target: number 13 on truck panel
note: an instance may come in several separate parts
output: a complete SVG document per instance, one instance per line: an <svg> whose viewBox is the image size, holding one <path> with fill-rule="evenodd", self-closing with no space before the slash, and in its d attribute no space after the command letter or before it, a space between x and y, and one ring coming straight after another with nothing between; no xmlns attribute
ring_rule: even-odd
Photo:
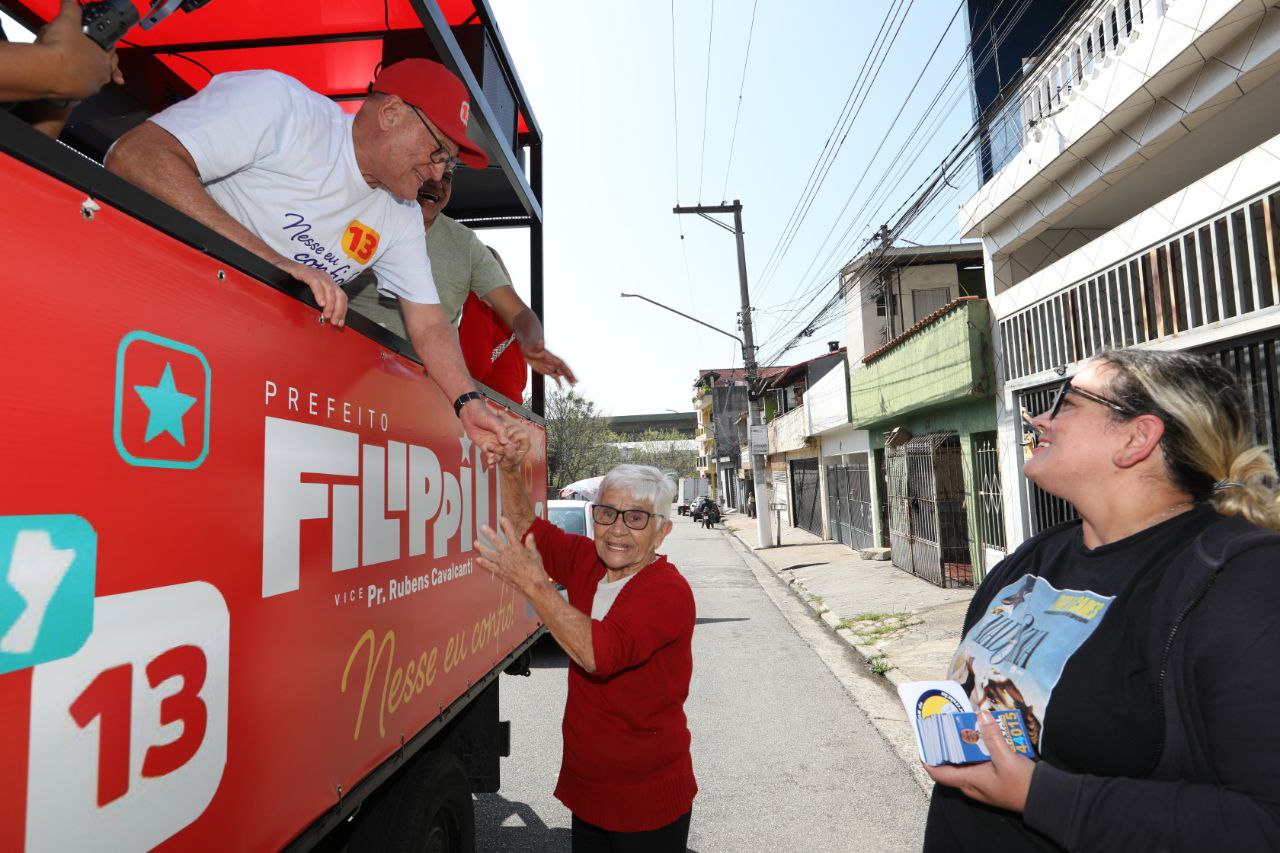
<svg viewBox="0 0 1280 853"><path fill-rule="evenodd" d="M229 661L229 616L223 596L211 584L196 582L95 598L93 634L75 655L35 667L32 684L26 831L26 850L127 850L152 848L188 825L205 811L219 785L226 759Z"/></svg>

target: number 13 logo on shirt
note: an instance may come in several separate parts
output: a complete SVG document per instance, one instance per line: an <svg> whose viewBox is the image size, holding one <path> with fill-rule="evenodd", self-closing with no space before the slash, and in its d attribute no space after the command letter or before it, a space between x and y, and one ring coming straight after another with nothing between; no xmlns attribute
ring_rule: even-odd
<svg viewBox="0 0 1280 853"><path fill-rule="evenodd" d="M380 234L357 220L352 220L343 234L342 243L343 252L350 258L362 264L368 263L376 251L380 240Z"/></svg>
<svg viewBox="0 0 1280 853"><path fill-rule="evenodd" d="M36 666L32 678L26 845L28 851L150 849L190 824L205 811L220 783L226 759L229 680L229 616L223 596L211 584L196 582L96 598L92 634L74 656Z"/></svg>

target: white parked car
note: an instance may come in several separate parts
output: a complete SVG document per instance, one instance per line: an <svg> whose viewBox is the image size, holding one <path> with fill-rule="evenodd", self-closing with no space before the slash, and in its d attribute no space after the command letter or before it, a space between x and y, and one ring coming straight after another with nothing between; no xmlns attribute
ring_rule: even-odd
<svg viewBox="0 0 1280 853"><path fill-rule="evenodd" d="M573 500L550 500L548 504L548 521L567 532L589 537L593 536L591 510L592 505L589 501Z"/></svg>

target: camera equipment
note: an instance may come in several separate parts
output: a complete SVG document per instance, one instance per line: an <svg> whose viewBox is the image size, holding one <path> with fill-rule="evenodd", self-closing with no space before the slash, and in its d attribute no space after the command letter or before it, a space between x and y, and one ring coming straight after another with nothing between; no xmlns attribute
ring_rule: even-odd
<svg viewBox="0 0 1280 853"><path fill-rule="evenodd" d="M210 0L155 0L147 13L141 19L132 0L99 0L85 5L82 9L82 31L105 50L110 50L136 24L141 23L142 29L149 29L178 9L188 13L206 4Z"/></svg>
<svg viewBox="0 0 1280 853"><path fill-rule="evenodd" d="M137 11L130 0L104 0L85 5L82 10L82 31L105 50L112 48L138 20Z"/></svg>

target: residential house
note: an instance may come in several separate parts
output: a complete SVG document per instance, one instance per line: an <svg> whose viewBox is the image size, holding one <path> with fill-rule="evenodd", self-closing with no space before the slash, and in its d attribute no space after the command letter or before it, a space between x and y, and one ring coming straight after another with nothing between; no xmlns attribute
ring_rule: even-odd
<svg viewBox="0 0 1280 853"><path fill-rule="evenodd" d="M848 424L848 397L846 384L845 349L832 342L828 353L781 370L764 385L764 415L768 425L771 504L785 504L790 523L825 538L831 538L825 497L826 486L821 457L821 432Z"/></svg>
<svg viewBox="0 0 1280 853"><path fill-rule="evenodd" d="M943 586L969 586L1004 552L998 468L985 481L980 473L990 469L996 442L995 380L990 315L981 273L982 247L972 244L878 248L845 266L841 276L849 340L865 352L850 368L849 379L853 428L865 431L865 443L849 466L851 522L864 528L869 520L872 540L889 547L895 565Z"/></svg>
<svg viewBox="0 0 1280 853"><path fill-rule="evenodd" d="M740 467L741 451L738 422L748 411L748 390L745 369L740 368L700 370L694 385L694 404L697 415L697 430L694 437L699 455L699 475L709 481L712 496L728 507L742 507L748 485L742 481ZM784 368L760 368L758 375L762 378L769 378Z"/></svg>
<svg viewBox="0 0 1280 853"><path fill-rule="evenodd" d="M718 371L700 371L698 378L695 382L693 402L696 416L696 428L694 437L697 453L698 476L709 481L713 496L716 482L716 460L714 442L714 424L711 388L711 380L708 375Z"/></svg>
<svg viewBox="0 0 1280 853"><path fill-rule="evenodd" d="M996 326L999 454L1005 482L1004 517L1008 546L1073 514L1071 507L1024 481L1020 413L1043 411L1053 390L1086 359L1103 349L1133 346L1191 350L1213 356L1249 382L1259 411L1258 439L1279 449L1280 347L1280 9L1260 0L1094 0L1080 4L1048 4L993 46L976 28L974 93L983 135L979 161L984 183L960 210L961 231L983 243L986 279ZM970 21L982 19L994 0L969 0ZM976 58L994 50L995 62L980 66Z"/></svg>

